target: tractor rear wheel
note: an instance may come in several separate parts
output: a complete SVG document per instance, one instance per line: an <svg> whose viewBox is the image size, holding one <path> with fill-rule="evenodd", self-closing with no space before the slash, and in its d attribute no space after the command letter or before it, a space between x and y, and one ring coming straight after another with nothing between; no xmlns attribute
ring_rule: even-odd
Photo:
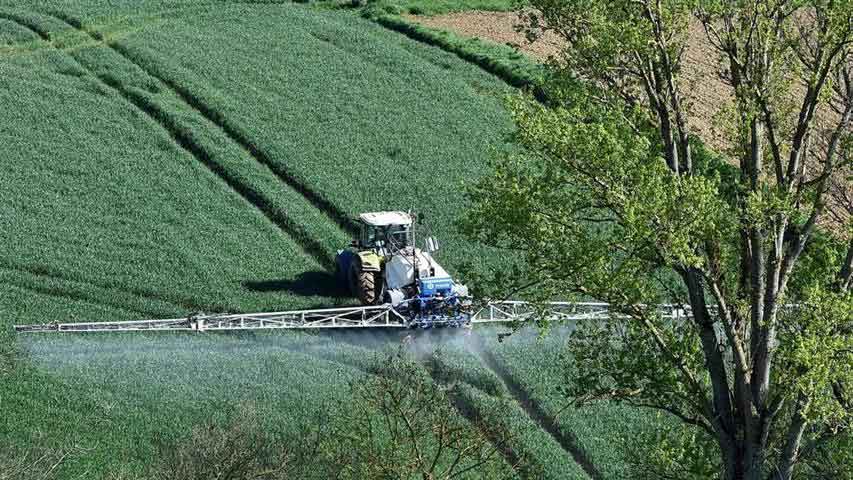
<svg viewBox="0 0 853 480"><path fill-rule="evenodd" d="M372 305L376 304L376 277L375 272L360 272L358 294L360 301L365 305Z"/></svg>
<svg viewBox="0 0 853 480"><path fill-rule="evenodd" d="M383 287L381 273L372 271L363 271L360 266L359 262L353 262L350 273L350 285L351 289L363 305L377 305L381 300Z"/></svg>

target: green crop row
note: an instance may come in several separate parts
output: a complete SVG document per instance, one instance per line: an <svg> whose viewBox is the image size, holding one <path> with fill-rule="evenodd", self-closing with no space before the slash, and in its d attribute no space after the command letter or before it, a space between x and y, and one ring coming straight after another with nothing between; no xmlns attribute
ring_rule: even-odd
<svg viewBox="0 0 853 480"><path fill-rule="evenodd" d="M472 259L477 263L488 263L483 249L460 237L453 224L464 204L461 182L481 176L494 149L502 147L511 128L500 98L505 89L495 80L453 57L404 40L353 15L336 12L318 12L298 6L256 6L224 25L210 26L216 15L198 13L173 25L144 26L132 36L118 40L117 45L141 64L171 84L186 86L197 99L265 153L273 170L282 172L327 210L350 218L360 212L381 209L415 209L422 212L446 246L441 256L452 270L463 259ZM221 35L236 40L223 46ZM286 38L276 34L283 29L288 31Z"/></svg>
<svg viewBox="0 0 853 480"><path fill-rule="evenodd" d="M33 42L37 40L38 36L31 31L10 20L4 18L0 18L0 47L12 46L24 43Z"/></svg>
<svg viewBox="0 0 853 480"><path fill-rule="evenodd" d="M507 460L518 468L519 473L523 478L534 479L589 479L585 471L577 464L569 453L562 449L555 439L537 425L522 409L516 402L508 398L490 396L468 385L460 384L455 391L460 408L468 410L467 414L473 418L478 418L492 425L505 428L511 436L507 444Z"/></svg>
<svg viewBox="0 0 853 480"><path fill-rule="evenodd" d="M640 431L649 427L660 419L650 412L605 401L581 407L574 406L571 400L561 393L561 388L571 381L573 373L570 360L566 358L565 345L567 338L566 332L553 332L541 339L531 339L530 332L522 332L511 336L499 344L494 337L488 340L489 350L515 383L519 385L542 412L553 420L561 435L574 440L583 455L604 478L626 478L630 472L625 447L630 444Z"/></svg>
<svg viewBox="0 0 853 480"><path fill-rule="evenodd" d="M506 387L496 375L484 365L475 354L456 343L449 342L440 345L428 358L427 366L432 372L433 377L446 384L465 383L480 390L489 395L502 397L507 395Z"/></svg>

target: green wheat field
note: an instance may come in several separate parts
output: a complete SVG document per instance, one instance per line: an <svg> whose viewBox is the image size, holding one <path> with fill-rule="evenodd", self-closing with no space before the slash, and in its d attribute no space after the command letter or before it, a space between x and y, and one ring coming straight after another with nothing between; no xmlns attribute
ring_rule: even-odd
<svg viewBox="0 0 853 480"><path fill-rule="evenodd" d="M47 450L68 452L53 474L60 479L150 478L163 445L181 444L195 424L226 421L244 404L254 405L269 436L285 439L319 408L359 408L348 403L349 385L371 375L371 362L402 344L405 333L179 335L13 336L11 324L181 317L193 312L253 312L353 304L330 275L336 250L345 247L354 229L353 217L363 211L414 208L424 213L443 246L438 259L455 275L464 267L498 270L503 262L457 232L456 220L465 207L464 184L488 172L490 159L509 148L513 127L503 99L515 91L509 84L454 54L395 32L349 9L325 3L134 0L0 1L0 362L0 465ZM410 347L437 381L460 384L462 415L501 411L489 419L514 433L505 464L524 456L520 478L618 479L627 475L624 445L660 420L648 413L608 403L575 409L556 387L572 381L571 361L564 355L565 331L538 338L535 332L521 332L498 344L496 329L472 332L446 331L416 336ZM505 9L509 3L406 1L403 9L434 13L471 7Z"/></svg>

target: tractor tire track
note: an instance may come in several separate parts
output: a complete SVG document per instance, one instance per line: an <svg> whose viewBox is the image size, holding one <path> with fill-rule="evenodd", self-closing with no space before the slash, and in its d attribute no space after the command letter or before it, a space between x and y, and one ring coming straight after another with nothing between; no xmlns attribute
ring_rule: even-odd
<svg viewBox="0 0 853 480"><path fill-rule="evenodd" d="M488 439L495 451L499 453L513 470L519 474L520 478L527 480L535 480L537 477L525 474L523 467L525 459L514 450L509 442L496 436L495 432L481 426L479 426L488 420L482 417L475 406L465 399L463 395L456 390L453 385L450 385L435 376L435 372L431 369L429 365L425 365L425 369L429 372L430 378L437 384L447 388L446 393L450 403L460 416L464 418L474 426ZM472 388L482 392L475 386L467 384Z"/></svg>
<svg viewBox="0 0 853 480"><path fill-rule="evenodd" d="M281 181L304 197L311 204L341 228L349 233L356 233L357 225L349 216L321 195L297 179L295 175L285 167L273 160L270 155L261 148L221 114L188 89L151 66L139 61L136 55L126 46L106 39L102 33L85 28L81 20L60 12L55 12L50 15L107 46L146 73L168 87L190 107L219 128L230 140L238 145L258 162L274 173Z"/></svg>
<svg viewBox="0 0 853 480"><path fill-rule="evenodd" d="M100 82L114 90L128 102L144 113L168 132L174 142L206 167L244 200L262 213L271 222L284 232L323 267L329 268L334 265L334 260L330 257L325 245L309 237L298 224L284 214L267 205L263 195L253 188L243 183L225 168L214 160L211 152L194 140L193 136L182 127L176 119L163 109L149 101L140 93L123 87L118 80L107 75L96 76Z"/></svg>
<svg viewBox="0 0 853 480"><path fill-rule="evenodd" d="M483 364L493 371L505 385L512 396L530 418L536 423L556 441L593 480L601 480L605 478L590 459L584 450L580 447L577 439L573 434L563 431L557 427L555 420L546 414L539 404L530 397L519 383L514 380L507 370L494 356L488 349L484 340L478 334L477 336L480 346L477 350Z"/></svg>
<svg viewBox="0 0 853 480"><path fill-rule="evenodd" d="M0 12L0 18L2 18L11 21L32 32L42 40L49 43L52 43L50 32L44 29L36 23L22 16L5 12Z"/></svg>
<svg viewBox="0 0 853 480"><path fill-rule="evenodd" d="M19 266L7 263L0 262L0 269L3 269L25 274L48 281L62 282L74 284L83 284L100 290L116 292L133 297L137 297L145 301L156 302L190 312L208 310L205 306L201 305L189 298L170 297L154 292L147 291L134 288L129 289L125 289L90 280L70 278L62 273L51 272L44 269L24 266ZM145 312L137 309L140 314ZM162 315L162 311L155 315Z"/></svg>
<svg viewBox="0 0 853 480"><path fill-rule="evenodd" d="M311 238L300 225L281 212L268 206L262 194L242 182L213 160L213 156L206 148L195 141L190 133L165 111L147 100L144 96L125 87L118 80L107 75L97 75L71 53L70 58L99 82L117 93L126 101L160 125L170 136L175 143L192 156L228 185L234 191L298 244L302 249L324 267L329 268L334 267L334 261L325 245ZM28 29L48 42L51 34L37 26L33 26L14 15L0 15ZM50 15L75 28L79 28L71 21L56 15ZM100 42L102 37L79 29ZM194 107L193 108L204 117L209 117ZM135 63L133 63L147 73L145 69ZM211 123L218 126L216 122Z"/></svg>
<svg viewBox="0 0 853 480"><path fill-rule="evenodd" d="M68 291L58 287L50 287L29 285L25 282L5 280L3 283L12 287L31 292L43 296L48 296L66 301L70 300L77 301L93 306L148 316L158 316L157 312L129 307L127 305L95 298L84 293Z"/></svg>

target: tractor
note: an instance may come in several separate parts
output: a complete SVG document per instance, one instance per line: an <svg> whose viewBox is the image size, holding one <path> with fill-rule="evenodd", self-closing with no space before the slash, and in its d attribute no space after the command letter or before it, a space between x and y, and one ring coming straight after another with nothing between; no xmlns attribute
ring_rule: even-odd
<svg viewBox="0 0 853 480"><path fill-rule="evenodd" d="M145 320L34 324L14 326L15 331L22 333L47 332L134 332L149 331L202 332L287 329L370 328L400 328L469 327L475 324L521 322L545 316L556 321L607 320L612 319L608 304L555 302L548 305L547 312L543 313L540 304L517 301L480 302L476 310L465 286L455 282L432 256L438 249L438 241L426 234L422 250L416 244L416 224L422 225L423 218L404 211L365 213L359 216L359 233L348 248L339 251L335 259L336 279L357 297L363 305L257 313L217 314L194 313L182 318ZM690 311L664 304L659 308L664 318L686 318Z"/></svg>
<svg viewBox="0 0 853 480"><path fill-rule="evenodd" d="M362 213L358 218L359 232L348 248L339 251L335 260L336 278L364 305L389 304L397 310L427 323L430 318L462 316L465 305L469 305L467 287L453 281L452 277L433 259L433 253L439 249L437 239L426 235L423 249L417 247L416 224L417 216L411 213L396 211Z"/></svg>

